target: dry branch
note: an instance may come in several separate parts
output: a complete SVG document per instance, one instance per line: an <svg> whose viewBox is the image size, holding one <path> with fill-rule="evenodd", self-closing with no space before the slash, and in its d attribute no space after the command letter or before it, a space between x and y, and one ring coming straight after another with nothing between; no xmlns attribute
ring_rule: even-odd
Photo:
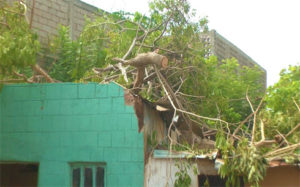
<svg viewBox="0 0 300 187"><path fill-rule="evenodd" d="M296 129L300 127L300 123L296 125L290 132L285 135L285 137L287 137L293 133Z"/></svg>
<svg viewBox="0 0 300 187"><path fill-rule="evenodd" d="M54 83L55 82L54 79L53 79L47 74L45 70L43 70L40 66L36 64L37 65L33 65L31 66L33 70L40 74L44 76L47 82Z"/></svg>
<svg viewBox="0 0 300 187"><path fill-rule="evenodd" d="M29 83L33 83L34 82L29 79L23 74L21 74L15 71L13 71L14 75L15 75L22 78L23 80L24 81Z"/></svg>
<svg viewBox="0 0 300 187"><path fill-rule="evenodd" d="M144 67L150 65L156 65L160 68L166 68L168 65L168 58L162 55L158 54L154 52L150 52L146 53L138 54L136 57L129 60L125 60L117 58L112 59L120 62L125 65L128 65L133 66L138 68L140 67Z"/></svg>

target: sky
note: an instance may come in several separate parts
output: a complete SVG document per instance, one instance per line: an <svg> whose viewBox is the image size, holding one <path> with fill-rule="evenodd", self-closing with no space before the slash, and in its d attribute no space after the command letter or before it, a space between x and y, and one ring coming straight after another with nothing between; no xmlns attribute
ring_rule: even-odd
<svg viewBox="0 0 300 187"><path fill-rule="evenodd" d="M214 29L220 34L239 48L264 68L267 70L267 86L272 85L279 80L279 73L284 68L288 68L289 65L300 65L300 0L189 0L191 7L196 10L199 17L207 16L209 23L209 28ZM134 12L138 11L147 15L148 9L148 0L82 0L88 3L105 10L109 12L121 10L129 12Z"/></svg>

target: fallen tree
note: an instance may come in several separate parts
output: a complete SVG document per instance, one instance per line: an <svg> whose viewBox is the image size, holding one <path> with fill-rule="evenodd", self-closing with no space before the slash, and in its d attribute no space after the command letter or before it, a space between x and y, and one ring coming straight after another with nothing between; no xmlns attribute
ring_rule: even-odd
<svg viewBox="0 0 300 187"><path fill-rule="evenodd" d="M281 80L267 91L264 97L264 89L261 83L261 72L255 67L241 67L235 59L220 61L215 56L205 57L209 50L203 37L207 31L207 19L201 19L196 22L192 22L192 15L188 3L183 0L162 1L158 0L151 3L151 14L147 17L137 13L133 15L120 12L104 15L94 21L89 21L80 37L74 41L70 40L67 28L62 27L57 38L52 42L51 66L43 68L36 64L36 57L39 52L38 40L24 20L19 18L24 15L23 8L19 5L9 12L7 7L1 9L1 15L5 15L1 21L0 54L1 66L0 68L2 83L21 82L29 82L82 81L106 82L115 81L127 88L136 98L135 108L138 116L142 115L139 104L144 100L151 103L161 111L168 129L167 141L158 143L157 146L167 143L169 149L179 148L194 154L202 153L206 143L214 152L217 148L224 163L220 170L221 176L227 176L233 186L241 175L249 182L256 185L263 179L268 161L277 160L284 160L288 162L299 162L300 97L299 66L292 67L281 74ZM176 133L178 139L172 139L171 131ZM140 131L144 120L139 120ZM12 38L18 38L13 42L19 45L12 45Z"/></svg>

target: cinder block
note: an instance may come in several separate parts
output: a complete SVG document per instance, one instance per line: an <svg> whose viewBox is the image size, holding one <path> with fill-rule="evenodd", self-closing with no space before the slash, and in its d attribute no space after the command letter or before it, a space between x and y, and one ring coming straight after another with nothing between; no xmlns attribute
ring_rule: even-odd
<svg viewBox="0 0 300 187"><path fill-rule="evenodd" d="M137 148L135 149L131 149L132 152L131 157L131 161L135 161L140 162L138 161L143 162L144 160L144 153L143 149Z"/></svg>
<svg viewBox="0 0 300 187"><path fill-rule="evenodd" d="M123 165L123 163L118 161L113 161L115 162L110 162L108 165L107 169L109 174L122 174L126 173L126 169Z"/></svg>
<svg viewBox="0 0 300 187"><path fill-rule="evenodd" d="M104 160L108 162L110 161L115 162L118 160L118 154L119 154L121 153L117 150L119 149L114 148L110 148L106 147L104 149Z"/></svg>
<svg viewBox="0 0 300 187"><path fill-rule="evenodd" d="M124 175L120 175L119 178L119 183L123 185L121 186L127 187L131 187L132 185L132 180L131 176L133 175L127 175L127 173Z"/></svg>
<svg viewBox="0 0 300 187"><path fill-rule="evenodd" d="M72 132L72 142L74 147L79 146L91 146L96 147L98 142L97 141L97 133L95 132Z"/></svg>
<svg viewBox="0 0 300 187"><path fill-rule="evenodd" d="M50 20L49 19L48 24L52 29L53 27L53 29L55 32L56 34L59 23L57 22L60 20ZM55 17L55 14L52 16Z"/></svg>
<svg viewBox="0 0 300 187"><path fill-rule="evenodd" d="M49 131L62 132L66 131L66 125L65 120L66 116L64 115L53 115L55 116L51 116L47 117L47 123L46 121L47 125L48 125L52 127L52 131L50 128Z"/></svg>
<svg viewBox="0 0 300 187"><path fill-rule="evenodd" d="M13 116L20 115L21 113L21 105L19 104L23 102L14 101L10 101L12 102L4 102L5 104L3 108L3 116Z"/></svg>
<svg viewBox="0 0 300 187"><path fill-rule="evenodd" d="M74 99L70 99L72 100L60 100L60 109L59 107L60 112L59 113L63 115L71 115L73 114L76 103Z"/></svg>
<svg viewBox="0 0 300 187"><path fill-rule="evenodd" d="M65 124L66 130L67 131L73 132L84 131L91 131L91 129L89 129L90 123L91 120L90 120L88 116L76 115L78 116L68 116Z"/></svg>
<svg viewBox="0 0 300 187"><path fill-rule="evenodd" d="M115 83L110 83L108 86L108 96L112 97L116 97L120 96L120 91L121 87Z"/></svg>
<svg viewBox="0 0 300 187"><path fill-rule="evenodd" d="M74 145L73 142L73 136L71 132L62 132L60 135L60 146L63 147L70 147ZM71 154L70 152L69 154Z"/></svg>
<svg viewBox="0 0 300 187"><path fill-rule="evenodd" d="M131 129L134 130L138 131L138 122L137 118L135 114L132 114L131 119Z"/></svg>
<svg viewBox="0 0 300 187"><path fill-rule="evenodd" d="M44 108L43 110L45 115L60 115L61 113L60 114L61 110L60 111L61 107L61 100L46 100L45 105L44 103ZM54 95L51 96L55 97Z"/></svg>
<svg viewBox="0 0 300 187"><path fill-rule="evenodd" d="M137 143L138 148L144 148L144 143L143 132L141 132L137 135L138 137L138 145Z"/></svg>
<svg viewBox="0 0 300 187"><path fill-rule="evenodd" d="M97 114L99 115L93 115L91 118L91 128L96 131L100 132L105 131L112 131L114 116L113 114L105 114L101 115Z"/></svg>
<svg viewBox="0 0 300 187"><path fill-rule="evenodd" d="M39 150L42 146L46 146L42 144L41 145L41 141L44 137L43 134L42 134L39 132L24 132L19 134L22 139L25 146L29 146L28 145L35 147L39 147Z"/></svg>
<svg viewBox="0 0 300 187"><path fill-rule="evenodd" d="M26 99L36 100L45 99L46 90L44 85L40 84L32 84L32 85L21 88L22 90L25 89L29 89L28 92L28 98Z"/></svg>
<svg viewBox="0 0 300 187"><path fill-rule="evenodd" d="M126 130L131 129L131 121L132 115L130 114L123 113L121 114L116 114L117 119L116 123L118 130Z"/></svg>
<svg viewBox="0 0 300 187"><path fill-rule="evenodd" d="M25 85L23 86L15 86L8 88L8 97L14 98L14 100L25 100L29 98L30 98L30 88L32 87L28 86L25 86Z"/></svg>
<svg viewBox="0 0 300 187"><path fill-rule="evenodd" d="M48 8L47 5L46 5L43 3L38 3L37 2L36 7L46 12L47 10L48 12Z"/></svg>
<svg viewBox="0 0 300 187"><path fill-rule="evenodd" d="M121 162L126 162L131 160L133 151L132 150L131 148L119 148L119 152L122 154L118 154L119 156L118 160Z"/></svg>
<svg viewBox="0 0 300 187"><path fill-rule="evenodd" d="M103 148L101 148L97 147L99 148L94 148L90 153L90 161L95 162L106 162L104 159L104 152Z"/></svg>
<svg viewBox="0 0 300 187"><path fill-rule="evenodd" d="M112 134L109 132L99 132L98 135L98 147L111 147L112 145Z"/></svg>
<svg viewBox="0 0 300 187"><path fill-rule="evenodd" d="M2 120L1 129L0 133L3 134L5 134L7 132L14 132L15 129L17 125L15 122L15 118L13 116L9 117L5 116L4 118L2 115L1 120ZM1 139L1 135L0 137Z"/></svg>
<svg viewBox="0 0 300 187"><path fill-rule="evenodd" d="M125 184L121 184L119 181L119 176L121 175L117 175L113 174L115 175L109 175L107 176L108 180L108 184L106 185L113 187L123 186Z"/></svg>
<svg viewBox="0 0 300 187"><path fill-rule="evenodd" d="M47 94L47 98L50 99L69 99L76 98L78 97L77 90L77 84L69 83L65 83L57 84L59 83L55 83L53 84L47 84L46 90Z"/></svg>
<svg viewBox="0 0 300 187"><path fill-rule="evenodd" d="M46 98L49 99L58 99L60 98L61 90L62 92L61 84L47 84L46 89Z"/></svg>
<svg viewBox="0 0 300 187"><path fill-rule="evenodd" d="M42 115L44 112L44 110L46 106L46 104L44 100L36 101L32 101L28 100L21 103L21 109L20 109L23 116L31 116Z"/></svg>
<svg viewBox="0 0 300 187"><path fill-rule="evenodd" d="M78 92L79 96L77 97L82 98L95 98L95 91L96 89L95 84L91 83L87 84L78 84Z"/></svg>
<svg viewBox="0 0 300 187"><path fill-rule="evenodd" d="M137 173L133 175L131 175L131 183L132 187L139 187L144 185L144 174L142 173Z"/></svg>
<svg viewBox="0 0 300 187"><path fill-rule="evenodd" d="M136 131L130 130L126 130L128 131L125 131L125 138L123 144L123 146L130 147L137 147L138 143L137 134L139 133Z"/></svg>
<svg viewBox="0 0 300 187"><path fill-rule="evenodd" d="M111 110L116 113L124 113L125 111L124 97L111 97L112 101L112 106Z"/></svg>
<svg viewBox="0 0 300 187"><path fill-rule="evenodd" d="M125 163L124 161L124 165L127 169L127 173L125 174L134 174L143 173L144 167L144 165L142 164L138 164L135 162L127 162ZM141 161L140 163L142 163Z"/></svg>
<svg viewBox="0 0 300 187"><path fill-rule="evenodd" d="M77 104L77 108L75 112L81 115L86 115L97 114L99 109L99 104L97 103L102 102L97 99L82 99L75 102L80 102L78 106Z"/></svg>
<svg viewBox="0 0 300 187"><path fill-rule="evenodd" d="M113 112L112 109L112 98L108 97L104 98L100 98L100 105L98 105L98 112L96 113L101 114L108 114Z"/></svg>
<svg viewBox="0 0 300 187"><path fill-rule="evenodd" d="M96 97L99 98L107 97L108 95L108 85L106 84L97 84L96 87Z"/></svg>
<svg viewBox="0 0 300 187"><path fill-rule="evenodd" d="M39 126L40 131L43 132L52 132L56 130L55 127L57 122L58 123L60 122L54 121L54 116L44 116L39 118L38 117L34 118L31 118L31 122L32 128Z"/></svg>
<svg viewBox="0 0 300 187"><path fill-rule="evenodd" d="M44 132L46 133L42 133L42 135L39 141L37 142L39 142L41 146L50 147L59 147L61 143L60 142L60 138L59 133L55 132Z"/></svg>
<svg viewBox="0 0 300 187"><path fill-rule="evenodd" d="M114 132L112 136L112 147L126 147L125 137L125 133L121 131L119 132Z"/></svg>

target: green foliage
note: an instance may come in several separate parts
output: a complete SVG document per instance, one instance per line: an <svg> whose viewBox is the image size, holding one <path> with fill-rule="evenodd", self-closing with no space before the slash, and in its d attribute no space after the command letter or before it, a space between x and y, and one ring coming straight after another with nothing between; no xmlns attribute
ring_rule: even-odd
<svg viewBox="0 0 300 187"><path fill-rule="evenodd" d="M246 99L246 93L248 89L249 98L253 101L255 106L257 106L260 98L263 94L263 83L261 82L262 72L257 67L251 68L245 66L241 67L235 58L225 60L220 63L216 57L212 56L201 63L197 64L198 68L196 68L189 74L185 84L183 85L182 90L185 93L192 95L199 95L203 97L202 99L196 98L188 98L188 102L192 103L191 107L193 111L196 111L202 115L212 117L218 117L226 121L232 122L236 122L240 121L249 115L252 112Z"/></svg>
<svg viewBox="0 0 300 187"><path fill-rule="evenodd" d="M103 49L103 41L94 39L90 32L86 32L80 36L77 40L72 40L70 36L69 28L61 26L58 33L58 37L55 38L51 44L51 51L56 60L54 62L50 62L49 74L54 78L61 81L65 82L69 82L78 81L92 68L96 66L100 67L105 63L106 53Z"/></svg>
<svg viewBox="0 0 300 187"><path fill-rule="evenodd" d="M155 149L158 144L157 139L157 131L153 131L151 135L147 136L147 144L151 149Z"/></svg>
<svg viewBox="0 0 300 187"><path fill-rule="evenodd" d="M228 140L226 140L223 134L219 132L216 142L216 146L221 150L222 158L224 161L224 163L219 170L219 175L223 178L227 177L226 186L240 186L240 177L243 177L244 182L252 185L250 186L259 186L259 182L263 179L266 173L266 169L267 163L261 152L253 145L249 143L248 139L245 138L238 142L237 146L235 146Z"/></svg>
<svg viewBox="0 0 300 187"><path fill-rule="evenodd" d="M27 67L36 63L36 56L39 49L39 42L37 39L37 35L32 33L27 22L25 18L25 9L23 5L17 2L13 6L9 6L5 1L1 1L0 4L0 78L3 78L3 76L12 76L13 71L17 72Z"/></svg>
<svg viewBox="0 0 300 187"><path fill-rule="evenodd" d="M291 130L298 124L300 123L300 108L298 108L300 105L300 68L299 64L294 66L291 66L287 69L282 70L280 74L280 80L272 86L268 88L266 99L266 108L261 113L261 117L263 118L265 125L268 130L266 133L267 136L272 139L279 132L283 134L287 134ZM300 142L300 128L287 138L291 143L295 143Z"/></svg>
<svg viewBox="0 0 300 187"><path fill-rule="evenodd" d="M190 187L191 183L191 178L188 173L188 171L190 168L191 167L189 163L184 161L179 161L175 163L175 165L178 169L178 170L175 174L176 179L175 180L174 187Z"/></svg>

